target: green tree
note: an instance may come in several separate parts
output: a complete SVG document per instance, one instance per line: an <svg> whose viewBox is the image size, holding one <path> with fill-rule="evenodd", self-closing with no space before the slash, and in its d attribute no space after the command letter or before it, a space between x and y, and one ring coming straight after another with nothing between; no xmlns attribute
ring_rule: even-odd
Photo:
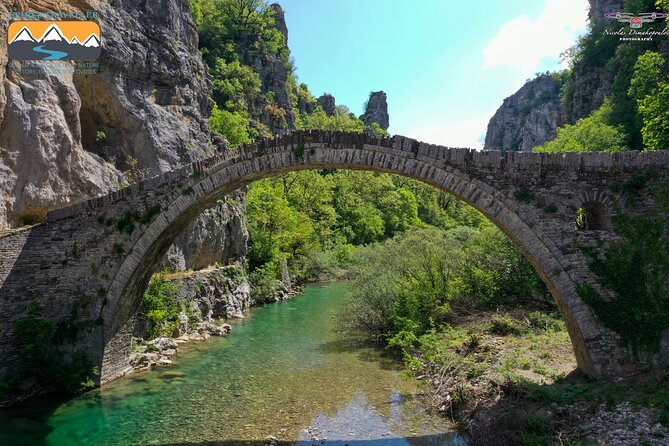
<svg viewBox="0 0 669 446"><path fill-rule="evenodd" d="M213 66L210 70L213 78L213 97L217 104L220 104L230 111L246 112L251 104L256 101L261 92L261 81L257 73L250 67L242 64L238 61L234 61L227 63L221 58L216 58Z"/></svg>
<svg viewBox="0 0 669 446"><path fill-rule="evenodd" d="M212 130L226 137L231 146L235 147L241 144L251 141L250 132L248 119L242 113L232 113L226 110L222 110L215 104L210 117L210 125Z"/></svg>
<svg viewBox="0 0 669 446"><path fill-rule="evenodd" d="M419 224L418 213L418 208L416 198L412 191L406 188L399 188L384 195L378 202L378 206L382 213L385 226L385 235L392 236L405 231L411 227Z"/></svg>
<svg viewBox="0 0 669 446"><path fill-rule="evenodd" d="M328 116L320 106L317 106L312 114L302 116L302 126L306 129L322 129L355 132L362 132L365 128L364 123L353 115L345 106L340 105L335 107L335 111L332 116Z"/></svg>
<svg viewBox="0 0 669 446"><path fill-rule="evenodd" d="M653 51L649 51L638 57L634 67L634 74L630 83L629 94L632 99L641 100L653 94L664 77L663 73L665 65L665 59L658 53Z"/></svg>
<svg viewBox="0 0 669 446"><path fill-rule="evenodd" d="M661 83L654 95L647 97L639 102L639 110L643 118L643 127L641 131L646 149L651 150L664 150L669 149L669 83Z"/></svg>
<svg viewBox="0 0 669 446"><path fill-rule="evenodd" d="M669 117L669 97L667 91L668 86L666 72L666 64L664 59L658 52L648 51L639 57L634 67L634 72L629 91L629 96L636 100L638 109L642 122L641 132L645 148L649 150L667 149L669 145L669 125L666 121Z"/></svg>
<svg viewBox="0 0 669 446"><path fill-rule="evenodd" d="M455 312L467 312L474 308L494 309L500 307L512 308L519 305L552 308L550 296L531 265L497 228L489 227L480 231L472 228L460 227L446 231L428 227L413 230L376 244L358 248L353 257L352 277L353 283L342 323L351 333L405 347L432 328L447 320Z"/></svg>
<svg viewBox="0 0 669 446"><path fill-rule="evenodd" d="M375 122L373 122L369 127L372 132L377 135L382 136L390 136L389 132L382 128L381 128L379 124Z"/></svg>
<svg viewBox="0 0 669 446"><path fill-rule="evenodd" d="M152 323L147 334L149 340L161 335L170 335L179 322L180 307L177 302L178 282L166 280L165 275L161 275L152 279L143 296L139 311L143 315Z"/></svg>
<svg viewBox="0 0 669 446"><path fill-rule="evenodd" d="M608 100L603 105L589 117L579 120L574 124L559 128L555 139L533 149L536 152L589 152L600 151L615 152L628 150L626 143L626 136L621 129L606 124L608 118L611 114L611 104Z"/></svg>
<svg viewBox="0 0 669 446"><path fill-rule="evenodd" d="M282 254L290 257L307 252L317 243L314 239L314 229L311 220L304 214L291 207L282 190L279 186L268 183L256 183L249 191L247 199L247 211L249 222L249 229L251 241L249 251L249 263L252 268L259 267L263 265L276 263Z"/></svg>

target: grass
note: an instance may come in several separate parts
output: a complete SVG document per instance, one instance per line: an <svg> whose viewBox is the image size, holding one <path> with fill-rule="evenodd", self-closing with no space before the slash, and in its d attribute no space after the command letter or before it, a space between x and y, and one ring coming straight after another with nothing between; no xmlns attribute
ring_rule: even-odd
<svg viewBox="0 0 669 446"><path fill-rule="evenodd" d="M563 321L556 314L517 312L509 313L491 313L464 318L436 332L425 336L420 347L414 354L409 366L423 376L422 382L427 383L426 395L427 405L452 417L470 431L470 446L505 445L592 445L574 436L580 422L570 418L569 410L556 410L574 405L584 412L593 414L602 407L612 408L626 400L634 408L650 407L656 410L658 421L669 428L669 371L617 381L597 381L588 378L576 371L576 363L570 340Z"/></svg>

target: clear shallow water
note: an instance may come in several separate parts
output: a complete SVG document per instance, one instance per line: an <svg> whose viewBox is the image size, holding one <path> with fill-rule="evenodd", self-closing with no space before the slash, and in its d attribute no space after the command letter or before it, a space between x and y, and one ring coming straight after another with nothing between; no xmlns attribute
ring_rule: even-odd
<svg viewBox="0 0 669 446"><path fill-rule="evenodd" d="M293 300L252 310L246 319L232 321L232 332L227 338L216 338L206 342L182 345L175 365L131 376L67 401L52 399L35 400L20 408L0 411L0 445L207 445L266 444L269 437L303 446L315 444L350 445L458 445L465 444L450 432L447 422L440 417L426 414L412 396L417 390L413 381L404 378L397 362L372 349L350 346L335 330L334 315L343 302L345 283L308 286L303 295Z"/></svg>

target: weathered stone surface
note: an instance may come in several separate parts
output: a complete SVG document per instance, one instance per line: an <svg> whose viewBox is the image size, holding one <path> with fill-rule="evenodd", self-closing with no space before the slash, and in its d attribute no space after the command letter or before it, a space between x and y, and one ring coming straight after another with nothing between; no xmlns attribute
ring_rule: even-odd
<svg viewBox="0 0 669 446"><path fill-rule="evenodd" d="M100 61L101 69L97 75L74 77L82 100L81 118L83 129L82 142L85 148L108 159L114 158L118 166L129 156L135 157L141 168L149 169L150 174L156 174L206 156L210 144L208 119L212 106L207 69L198 53L198 35L189 13L189 6L187 0L114 0L113 4L106 2L100 3L101 27L105 32ZM96 131L103 131L106 136L103 140L95 141Z"/></svg>
<svg viewBox="0 0 669 446"><path fill-rule="evenodd" d="M213 269L198 271L186 277L179 279L177 298L188 305L192 304L192 317L196 325L215 320L243 317L245 312L252 304L249 285L241 265L235 264ZM184 327L183 332L187 331L189 327Z"/></svg>
<svg viewBox="0 0 669 446"><path fill-rule="evenodd" d="M84 0L77 3L77 9L100 11L103 40L99 72L94 75L20 75L14 70L19 66L17 62L7 63L6 40L0 42L0 112L0 228L43 222L48 210L109 192L124 183L120 170L128 168L131 157L137 161L137 167L151 176L207 156L225 148L227 143L209 132L208 119L213 104L210 99L211 88L207 69L198 52L197 31L191 19L188 0L122 0L104 1ZM195 220L170 252L169 265L183 268L197 268L220 262L244 260L247 236L245 226L243 193L236 193ZM0 3L0 31L5 32L9 22L8 8L36 11L59 11L73 9L65 0L44 1L30 0ZM70 62L53 62L68 67Z"/></svg>
<svg viewBox="0 0 669 446"><path fill-rule="evenodd" d="M214 205L200 216L184 231L177 238L168 251L163 267L174 271L190 269L195 270L202 269L219 262L224 265L238 261L243 262L247 253L247 244L249 236L246 225L245 200L245 192L237 191Z"/></svg>
<svg viewBox="0 0 669 446"><path fill-rule="evenodd" d="M588 16L591 23L594 23L602 21L611 20L603 16L606 13L614 13L623 11L625 0L589 0L590 8ZM644 11L636 11L639 12L646 12Z"/></svg>
<svg viewBox="0 0 669 446"><path fill-rule="evenodd" d="M558 125L560 110L560 100L559 96L561 81L554 76L542 75L528 82L517 92L505 99L503 103L488 123L484 149L491 150L529 151L533 148L555 138Z"/></svg>
<svg viewBox="0 0 669 446"><path fill-rule="evenodd" d="M175 302L182 310L179 316L179 323L171 334L172 338L159 337L148 342L147 345L159 351L162 356L169 358L175 354L179 344L195 340L204 340L211 336L225 336L232 330L229 324L220 323L221 319L244 317L244 312L253 304L250 294L250 288L243 269L239 263L227 266L198 271L185 275L166 277L167 281L172 282ZM145 340L151 324L144 316L137 316L132 337ZM136 370L143 370L147 365L141 356L130 353L129 364ZM137 347L134 347L132 353L141 353ZM155 365L157 360L147 366Z"/></svg>
<svg viewBox="0 0 669 446"><path fill-rule="evenodd" d="M224 336L228 334L231 330L231 326L228 324L220 324L222 325L215 324L210 321L206 321L201 324L198 328L201 332L216 336Z"/></svg>
<svg viewBox="0 0 669 446"><path fill-rule="evenodd" d="M334 96L328 93L324 93L326 94L321 95L317 100L318 105L320 105L328 116L334 115L336 106L335 100Z"/></svg>
<svg viewBox="0 0 669 446"><path fill-rule="evenodd" d="M178 344L173 339L165 337L159 337L147 343L154 346L161 351L171 349L178 349Z"/></svg>
<svg viewBox="0 0 669 446"><path fill-rule="evenodd" d="M579 297L575 286L583 284L598 286L581 246L600 249L620 237L606 229L576 230L574 220L577 209L596 202L602 208L601 218L606 220L616 204L629 213L656 206L648 191L641 191L635 208L626 208L625 191L612 192L611 183L621 183L652 168L660 181L669 181L669 151L643 152L544 154L453 149L424 143L399 136L390 138L325 131L302 131L231 150L142 182L100 198L50 212L46 224L0 236L0 370L2 375L17 358L11 342L11 320L22 313L33 298L43 303L53 321L66 320L82 291L90 298L90 304L79 311L102 323L81 335L76 347L85 349L101 368L103 382L126 369L132 330L130 326L150 277L178 234L205 209L240 186L259 179L299 169L351 168L390 172L414 178L440 188L474 206L501 228L531 261L553 295L566 322L580 369L593 376L619 376L633 373L641 367L656 367L669 362L669 358L657 354L635 355L622 347L616 334L600 325L589 307ZM122 219L130 210L138 211L146 223L136 221L130 234L107 222ZM159 205L161 210L150 218L145 216ZM306 148L301 156L295 155L297 146Z"/></svg>
<svg viewBox="0 0 669 446"><path fill-rule="evenodd" d="M0 43L0 78L4 87L0 96L0 183L0 225L19 225L43 220L48 210L110 191L121 183L120 169L129 168L128 157L136 159L140 168L156 174L211 154L208 118L212 106L207 70L199 56L197 45L197 31L191 19L187 0L101 1L85 0L77 3L77 9L100 11L100 24L104 33L99 72L94 75L22 75L17 73L18 61L7 64L6 41ZM0 31L5 32L8 22L8 8L35 11L62 11L71 9L70 3L63 0L44 1L30 0L0 4ZM71 62L52 62L64 67L71 66Z"/></svg>
<svg viewBox="0 0 669 446"><path fill-rule="evenodd" d="M50 75L20 75L17 70L20 66L18 62L8 62L6 39L0 39L0 228L35 223L44 220L47 210L111 191L111 183L120 177L119 173L100 158L85 151L81 143L81 126L78 119L81 107L81 101L71 77ZM49 2L11 0L0 3L0 31L5 36L10 22L9 10L56 11L68 9L65 0ZM82 2L82 10L91 10L89 2Z"/></svg>
<svg viewBox="0 0 669 446"><path fill-rule="evenodd" d="M386 93L382 91L371 92L365 107L364 114L359 117L367 126L371 126L373 123L377 123L382 129L387 130L389 127L389 120L388 107Z"/></svg>

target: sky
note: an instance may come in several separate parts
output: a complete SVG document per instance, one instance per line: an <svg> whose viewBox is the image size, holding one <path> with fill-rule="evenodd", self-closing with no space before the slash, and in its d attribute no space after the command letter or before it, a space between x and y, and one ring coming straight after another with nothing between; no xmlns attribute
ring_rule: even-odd
<svg viewBox="0 0 669 446"><path fill-rule="evenodd" d="M455 147L482 147L488 122L504 99L516 91L537 72L561 70L567 63L560 61L560 53L569 48L587 28L588 0L480 0L472 2L455 0L277 0L284 9L289 35L289 43L299 81L306 83L316 97L326 92L335 96L337 104L344 104L359 116L371 90L387 92L390 120L390 133L403 135L431 143Z"/></svg>

